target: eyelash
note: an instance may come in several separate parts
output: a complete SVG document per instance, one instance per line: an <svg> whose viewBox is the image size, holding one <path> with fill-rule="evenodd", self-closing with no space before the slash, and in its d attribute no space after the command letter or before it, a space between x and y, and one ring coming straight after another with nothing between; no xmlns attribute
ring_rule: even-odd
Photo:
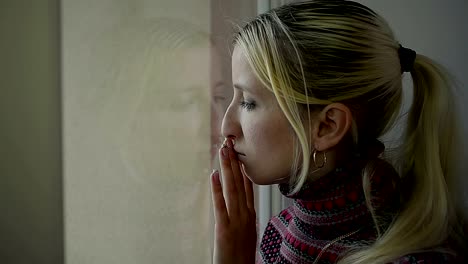
<svg viewBox="0 0 468 264"><path fill-rule="evenodd" d="M240 104L240 106L244 108L248 111L252 111L255 107L256 106L255 102L249 103L251 102L242 101Z"/></svg>

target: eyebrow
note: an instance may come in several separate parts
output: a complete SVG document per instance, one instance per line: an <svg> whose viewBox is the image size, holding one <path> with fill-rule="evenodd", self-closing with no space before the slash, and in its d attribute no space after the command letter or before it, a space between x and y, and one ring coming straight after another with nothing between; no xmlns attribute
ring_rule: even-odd
<svg viewBox="0 0 468 264"><path fill-rule="evenodd" d="M221 89L224 87L225 83L218 81L220 82L217 82L213 85L215 86L212 86L215 90L218 89L222 88Z"/></svg>

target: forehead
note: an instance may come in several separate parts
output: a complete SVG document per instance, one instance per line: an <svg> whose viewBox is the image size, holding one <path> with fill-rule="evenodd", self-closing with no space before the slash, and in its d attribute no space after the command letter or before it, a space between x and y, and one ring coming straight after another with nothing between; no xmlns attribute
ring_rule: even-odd
<svg viewBox="0 0 468 264"><path fill-rule="evenodd" d="M251 71L252 71L250 65L249 65L245 56L240 48L236 47L235 47L233 51L232 58L232 73L233 81L238 81L242 80L245 81L249 78L250 78L252 74Z"/></svg>
<svg viewBox="0 0 468 264"><path fill-rule="evenodd" d="M241 48L235 47L233 52L232 59L232 80L234 85L242 86L246 88L246 92L248 92L265 95L269 94L270 96L273 95L262 83L255 74Z"/></svg>
<svg viewBox="0 0 468 264"><path fill-rule="evenodd" d="M171 83L176 84L188 84L190 83L194 85L207 87L210 74L210 55L208 47L195 47L187 49L179 50L175 52L159 66L161 67L160 71L164 73L164 77L170 80Z"/></svg>

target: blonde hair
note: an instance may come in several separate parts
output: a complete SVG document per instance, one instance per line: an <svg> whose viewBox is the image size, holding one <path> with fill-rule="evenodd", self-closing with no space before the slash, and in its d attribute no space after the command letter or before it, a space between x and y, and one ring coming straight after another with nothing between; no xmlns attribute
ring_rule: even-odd
<svg viewBox="0 0 468 264"><path fill-rule="evenodd" d="M275 96L279 105L296 134L296 146L295 161L292 167L290 184L292 193L298 192L311 174L310 169L312 147L304 123L311 121L311 111L333 102L342 102L351 107L355 121L351 130L355 145L364 144L366 140L379 138L391 129L399 116L403 96L402 73L398 51L399 45L385 20L367 7L351 1L320 0L286 5L261 15L243 27L235 37L234 45L242 50L258 78ZM370 180L375 163L370 161L363 174L363 186L368 206L373 216L378 237L374 243L349 252L339 263L386 263L404 255L436 247L456 234L457 216L447 186L453 176L452 163L455 157L454 149L457 133L451 80L443 67L423 55L417 54L411 74L414 87L414 99L408 115L406 131L403 136L400 154L394 163L405 187L402 197L402 206L398 215L386 230L380 230L378 220L371 203ZM370 120L373 126L364 126Z"/></svg>

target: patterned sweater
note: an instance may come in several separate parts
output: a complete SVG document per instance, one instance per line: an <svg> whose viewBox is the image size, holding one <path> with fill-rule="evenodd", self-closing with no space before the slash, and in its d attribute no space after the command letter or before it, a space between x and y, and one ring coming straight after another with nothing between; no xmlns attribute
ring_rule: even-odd
<svg viewBox="0 0 468 264"><path fill-rule="evenodd" d="M318 263L335 263L337 259L350 249L366 243L370 243L376 239L376 232L371 214L366 205L361 179L362 169L364 165L364 161L356 161L350 164L338 168L332 173L319 179L311 184L306 184L296 195L288 195L289 187L286 183L279 186L282 194L294 200L292 205L270 220L265 230L257 252L257 264L268 263L313 263L321 253ZM380 212L388 212L387 217L383 216L384 222L390 223L398 205L399 200L398 191L398 177L394 169L388 164L381 161L371 180L371 193L374 198L373 205L380 216L385 215ZM401 257L392 263L455 263L450 254L435 253L424 253ZM341 236L349 233L353 234L335 242L322 253L320 252L328 243Z"/></svg>

